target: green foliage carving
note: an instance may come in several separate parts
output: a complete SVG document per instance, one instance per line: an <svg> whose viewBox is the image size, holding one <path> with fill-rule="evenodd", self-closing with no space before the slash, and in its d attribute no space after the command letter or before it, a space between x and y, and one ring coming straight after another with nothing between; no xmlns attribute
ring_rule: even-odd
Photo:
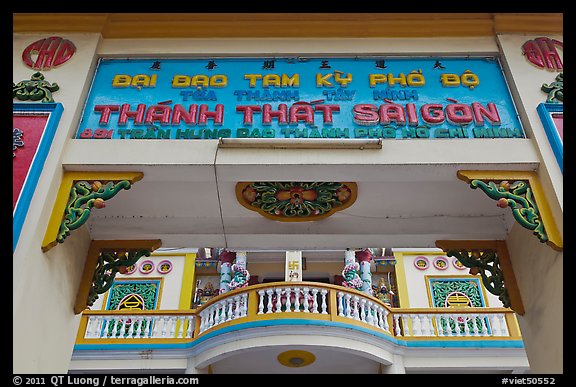
<svg viewBox="0 0 576 387"><path fill-rule="evenodd" d="M546 101L548 103L559 103L563 102L563 73L559 73L555 78L556 82L553 82L549 84L544 84L541 86L541 90L549 94Z"/></svg>
<svg viewBox="0 0 576 387"><path fill-rule="evenodd" d="M498 201L497 206L504 208L508 206L511 208L514 217L517 222L524 227L532 231L543 244L549 240L546 232L535 201L531 187L527 181L516 181L511 184L507 181L503 181L498 185L492 181L486 182L476 179L471 181L470 186L474 189L479 188L491 198Z"/></svg>
<svg viewBox="0 0 576 387"><path fill-rule="evenodd" d="M92 285L90 289L87 301L87 306L92 306L98 298L99 294L105 293L113 285L116 274L120 271L134 264L143 256L150 256L151 251L146 249L140 250L123 251L109 250L104 250L100 252L92 281Z"/></svg>
<svg viewBox="0 0 576 387"><path fill-rule="evenodd" d="M69 200L66 206L63 219L56 239L58 243L63 243L64 239L69 235L71 230L74 230L80 227L86 222L90 215L93 207L102 208L105 206L104 201L113 197L122 189L130 189L131 183L126 180L116 182L111 181L103 185L98 181L91 182L86 181L80 181L75 184L71 190Z"/></svg>
<svg viewBox="0 0 576 387"><path fill-rule="evenodd" d="M35 72L29 80L23 80L15 84L13 82L13 98L23 101L39 101L43 103L55 102L52 96L52 92L59 90L59 87L57 83L50 84L50 82L44 80L44 75L39 72Z"/></svg>
<svg viewBox="0 0 576 387"><path fill-rule="evenodd" d="M349 187L342 183L336 182L256 182L249 185L243 190L242 194L245 200L252 206L259 208L263 211L271 215L289 218L302 218L320 215L327 213L351 199L351 191Z"/></svg>
<svg viewBox="0 0 576 387"><path fill-rule="evenodd" d="M484 285L488 292L497 296L505 307L510 307L510 300L509 295L505 286L504 277L497 254L494 250L473 250L469 251L465 249L459 250L449 250L447 253L448 256L455 257L465 266L471 269L470 274L480 274Z"/></svg>
<svg viewBox="0 0 576 387"><path fill-rule="evenodd" d="M109 293L107 310L116 310L122 301L128 296L132 294L136 294L140 296L144 303L144 310L154 310L156 304L159 288L159 281L150 281L142 282L130 281L128 282L116 282L111 288Z"/></svg>

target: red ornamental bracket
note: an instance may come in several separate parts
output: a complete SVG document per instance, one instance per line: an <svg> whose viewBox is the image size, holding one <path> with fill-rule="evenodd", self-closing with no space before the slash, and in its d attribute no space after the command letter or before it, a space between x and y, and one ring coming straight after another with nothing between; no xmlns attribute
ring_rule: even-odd
<svg viewBox="0 0 576 387"><path fill-rule="evenodd" d="M54 36L47 38L38 40L28 45L22 53L22 59L27 66L36 70L48 70L54 67L56 67L68 61L76 51L75 45L69 40ZM36 56L35 60L32 56Z"/></svg>

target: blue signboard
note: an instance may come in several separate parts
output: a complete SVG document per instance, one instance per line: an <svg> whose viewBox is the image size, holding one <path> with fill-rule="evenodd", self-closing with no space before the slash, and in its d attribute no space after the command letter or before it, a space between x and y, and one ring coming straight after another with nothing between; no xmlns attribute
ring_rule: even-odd
<svg viewBox="0 0 576 387"><path fill-rule="evenodd" d="M227 138L385 138L408 139L449 138L524 138L524 134L499 63L495 57L389 58L385 57L327 58L293 58L130 59L104 59L100 60L76 137L86 139L143 139L188 140Z"/></svg>

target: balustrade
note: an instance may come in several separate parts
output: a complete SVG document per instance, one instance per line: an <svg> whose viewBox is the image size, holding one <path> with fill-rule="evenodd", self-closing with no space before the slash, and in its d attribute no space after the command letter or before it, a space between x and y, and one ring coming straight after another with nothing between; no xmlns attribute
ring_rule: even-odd
<svg viewBox="0 0 576 387"><path fill-rule="evenodd" d="M153 315L149 314L123 314L89 315L85 331L84 338L89 339L140 339L163 338L176 338L191 339L194 331L195 315L165 315L157 314Z"/></svg>
<svg viewBox="0 0 576 387"><path fill-rule="evenodd" d="M290 318L304 318L343 322L364 326L390 336L413 339L426 338L442 339L447 338L502 337L520 338L513 312L502 308L473 308L461 309L439 308L390 308L375 298L357 291L337 286L306 282L290 283L283 282L250 286L217 296L196 310L182 311L86 311L83 317L86 321L79 337L83 339L186 339L191 340L204 333L223 324L236 324L235 320L250 321Z"/></svg>

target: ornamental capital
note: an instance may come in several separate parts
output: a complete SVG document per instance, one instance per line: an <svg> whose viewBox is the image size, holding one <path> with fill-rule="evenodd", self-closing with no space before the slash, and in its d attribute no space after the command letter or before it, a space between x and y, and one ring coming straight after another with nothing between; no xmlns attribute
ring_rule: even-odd
<svg viewBox="0 0 576 387"><path fill-rule="evenodd" d="M372 258L373 258L372 254L369 250L365 249L367 250L363 250L357 251L355 253L356 259L360 262L371 262Z"/></svg>
<svg viewBox="0 0 576 387"><path fill-rule="evenodd" d="M232 264L234 261L236 257L236 252L228 251L224 251L220 254L219 259L222 263L227 263Z"/></svg>

